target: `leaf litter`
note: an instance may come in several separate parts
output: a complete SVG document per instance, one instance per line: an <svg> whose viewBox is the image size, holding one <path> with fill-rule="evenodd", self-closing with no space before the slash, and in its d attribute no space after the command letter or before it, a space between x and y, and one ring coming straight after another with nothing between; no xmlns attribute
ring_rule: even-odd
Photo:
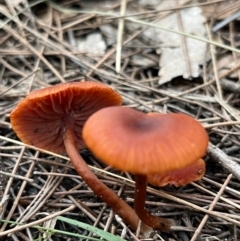
<svg viewBox="0 0 240 241"><path fill-rule="evenodd" d="M51 222L51 228L54 228L95 237L92 232L81 230L73 225L54 220L59 215L92 225L128 240L142 240L138 233L134 233L116 220L112 211L102 203L76 174L69 163L67 157L41 151L31 147L25 147L17 138L11 129L9 114L18 102L27 95L29 91L66 81L89 79L99 81L111 86L123 96L124 105L146 112L180 112L188 114L201 121L209 133L211 145L205 158L207 169L205 177L196 183L178 189L170 186L160 189L148 186L147 208L153 213L174 219L176 223L175 231L169 234L157 232L149 240L238 240L240 236L239 203L239 147L239 120L238 116L240 88L239 53L220 48L214 48L210 45L193 39L151 28L145 25L124 21L121 55L116 59L116 48L120 7L123 1L68 1L59 2L1 1L0 32L0 159L4 168L1 174L1 218L13 221L27 221L23 229L5 224L1 224L1 233L13 232L3 240L31 240L46 237L41 233L29 228L33 222L41 222L48 227L48 214ZM218 23L234 14L239 7L238 1L148 1L128 1L125 13L128 17L154 23L165 27L208 38L207 29L211 29L211 22ZM102 180L132 206L133 200L133 183L131 174L121 173L104 166L95 159L88 150L83 150L82 154L84 158ZM236 48L239 48L238 35L239 20L235 20L229 24L219 29L217 33L210 33L213 40ZM55 240L66 240L66 237L52 233L50 239ZM115 73L115 61L120 61L120 73ZM99 44L91 48L91 42L97 36Z"/></svg>

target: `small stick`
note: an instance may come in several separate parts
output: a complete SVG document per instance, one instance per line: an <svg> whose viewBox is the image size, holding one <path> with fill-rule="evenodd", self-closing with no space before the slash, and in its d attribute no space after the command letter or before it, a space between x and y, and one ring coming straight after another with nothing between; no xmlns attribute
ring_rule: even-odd
<svg viewBox="0 0 240 241"><path fill-rule="evenodd" d="M72 210L75 208L75 205L71 205L71 206L63 210L49 215L41 219L36 220L36 221L21 225L3 232L0 232L0 237L4 237L4 236L9 234L11 233L15 233L24 229L37 225L54 218Z"/></svg>
<svg viewBox="0 0 240 241"><path fill-rule="evenodd" d="M208 153L211 158L215 161L216 161L221 165L229 172L233 174L233 176L239 180L240 180L240 165L236 162L234 161L220 149L214 145L210 143L208 149Z"/></svg>
<svg viewBox="0 0 240 241"><path fill-rule="evenodd" d="M203 124L204 128L207 129L213 128L216 127L224 126L235 125L239 125L240 123L240 121L228 121L226 122L221 122L210 124Z"/></svg>
<svg viewBox="0 0 240 241"><path fill-rule="evenodd" d="M209 211L211 211L215 208L214 207L224 191L229 182L232 177L232 173L231 175L230 173L228 177L222 186L218 193L211 204L209 208ZM210 215L206 214L205 215L195 232L190 241L195 241L198 237L209 216Z"/></svg>
<svg viewBox="0 0 240 241"><path fill-rule="evenodd" d="M26 181L31 183L35 181L34 180L29 178L24 177L19 175L14 174L5 172L4 171L0 171L0 174L3 175L19 179Z"/></svg>
<svg viewBox="0 0 240 241"><path fill-rule="evenodd" d="M124 28L124 24L125 20L123 19L119 19L118 22L119 23L118 26L117 40L116 53L116 72L119 73L121 69L121 60L122 46L123 32ZM124 15L126 11L127 1L128 0L122 0L120 12L120 15Z"/></svg>
<svg viewBox="0 0 240 241"><path fill-rule="evenodd" d="M36 69L32 72L21 79L15 83L5 90L0 93L0 97L1 96L9 91L14 87L18 85L33 75L40 70L39 69L38 67L37 69Z"/></svg>

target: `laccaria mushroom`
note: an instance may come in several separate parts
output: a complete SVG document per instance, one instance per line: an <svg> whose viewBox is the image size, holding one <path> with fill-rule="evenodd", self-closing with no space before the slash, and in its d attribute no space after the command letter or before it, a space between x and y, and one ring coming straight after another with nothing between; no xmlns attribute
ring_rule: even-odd
<svg viewBox="0 0 240 241"><path fill-rule="evenodd" d="M10 117L13 129L21 140L25 143L50 151L57 153L67 153L75 169L87 184L93 191L97 195L105 202L128 224L136 231L139 219L134 210L116 194L98 179L81 157L78 150L86 146L82 138L82 128L85 122L93 113L102 108L112 106L121 105L122 99L117 93L107 86L99 83L87 81L85 82L77 82L65 83L42 89L33 91L23 100L22 100L12 112Z"/></svg>
<svg viewBox="0 0 240 241"><path fill-rule="evenodd" d="M65 138L68 132L72 132L72 140L75 144L78 150L86 146L82 138L82 128L88 117L98 110L108 106L121 105L122 101L121 97L117 93L107 86L96 82L87 81L85 82L73 82L65 83L33 91L23 100L22 100L12 112L10 116L12 127L20 139L25 143L36 146L43 149L62 154L66 152L65 145L63 141L68 142Z"/></svg>
<svg viewBox="0 0 240 241"><path fill-rule="evenodd" d="M208 137L205 130L200 123L191 117L183 114L174 114L148 115L127 107L109 107L100 110L92 115L86 122L83 129L83 137L88 147L98 159L115 168L121 170L134 173L136 182L134 208L142 222L149 226L166 232L170 231L171 222L167 219L152 215L145 208L145 204L147 180L148 175L164 173L180 169L191 165L205 155L208 144Z"/></svg>

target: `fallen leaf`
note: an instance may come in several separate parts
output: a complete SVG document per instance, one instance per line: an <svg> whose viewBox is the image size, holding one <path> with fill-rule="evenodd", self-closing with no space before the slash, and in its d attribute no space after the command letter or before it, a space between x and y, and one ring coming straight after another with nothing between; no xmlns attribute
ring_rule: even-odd
<svg viewBox="0 0 240 241"><path fill-rule="evenodd" d="M101 33L97 32L95 32L88 34L85 38L81 38L77 39L77 47L81 52L85 52L88 54L97 55L101 55L105 53L106 48L106 44L103 38Z"/></svg>
<svg viewBox="0 0 240 241"><path fill-rule="evenodd" d="M185 78L192 78L198 77L200 73L199 68L205 61L205 57L207 44L203 42L190 38L185 37L186 41L188 57L189 56L190 72L188 68L188 63L185 55L183 49L183 37L178 34L172 33L155 28L148 28L144 33L150 40L154 41L160 45L160 47L157 52L161 55L159 64L160 68L159 74L160 78L159 83L162 84L172 80L171 79L178 76L182 76ZM204 25L205 19L199 7L194 7L181 10L180 13L183 25L184 32L195 36L204 37L206 33ZM178 31L181 31L179 27L179 20L175 12L160 20L155 24L162 27Z"/></svg>

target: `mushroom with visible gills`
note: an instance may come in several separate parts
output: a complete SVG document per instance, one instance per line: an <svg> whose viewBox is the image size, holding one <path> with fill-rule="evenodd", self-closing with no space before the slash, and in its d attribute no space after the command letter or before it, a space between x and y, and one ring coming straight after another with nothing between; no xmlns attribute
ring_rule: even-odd
<svg viewBox="0 0 240 241"><path fill-rule="evenodd" d="M83 129L83 137L88 147L98 159L118 170L134 173L136 182L134 207L136 212L143 223L149 226L166 232L170 231L172 225L170 220L155 216L149 213L145 208L147 177L148 175L164 173L174 171L191 165L205 155L208 144L208 137L206 132L200 123L191 117L183 114L174 114L148 115L133 109L126 107L109 107L100 110L93 114L86 122Z"/></svg>
<svg viewBox="0 0 240 241"><path fill-rule="evenodd" d="M17 106L12 112L10 116L12 127L20 139L25 143L43 149L60 154L67 153L76 171L93 191L97 195L105 202L128 224L136 231L139 219L134 210L114 192L101 182L89 168L80 155L78 150L86 146L82 138L82 128L85 122L93 113L102 108L111 106L122 105L122 98L117 93L107 86L96 82L87 81L85 82L75 82L65 83L42 89L33 91L23 100Z"/></svg>

